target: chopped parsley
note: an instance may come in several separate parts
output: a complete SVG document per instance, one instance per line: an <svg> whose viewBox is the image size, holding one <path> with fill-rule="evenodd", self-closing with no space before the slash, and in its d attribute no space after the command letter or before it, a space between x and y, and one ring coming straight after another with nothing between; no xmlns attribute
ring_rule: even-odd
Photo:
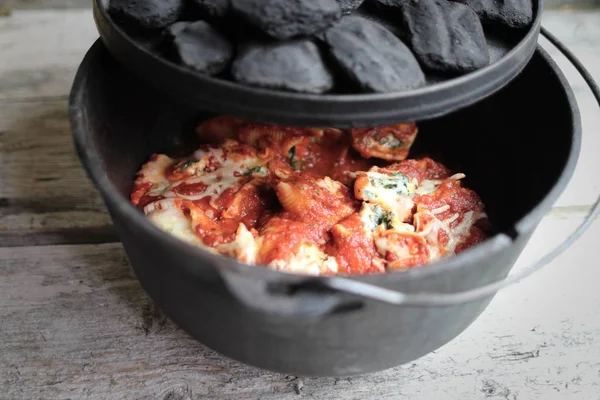
<svg viewBox="0 0 600 400"><path fill-rule="evenodd" d="M190 160L189 160L179 166L179 171L182 172L183 172L188 168L194 164L194 161Z"/></svg>
<svg viewBox="0 0 600 400"><path fill-rule="evenodd" d="M296 147L294 146L290 148L290 149L288 152L288 157L290 161L290 166L291 164L292 169L296 170L297 169L296 160Z"/></svg>
<svg viewBox="0 0 600 400"><path fill-rule="evenodd" d="M403 145L404 143L403 141L396 138L393 135L389 134L388 135L381 137L378 138L378 143L387 147L391 149L395 149Z"/></svg>
<svg viewBox="0 0 600 400"><path fill-rule="evenodd" d="M371 224L370 228L373 230L379 226L383 225L385 229L393 229L392 222L392 212L383 210L379 205L375 205L372 209L372 213L370 215L370 220Z"/></svg>
<svg viewBox="0 0 600 400"><path fill-rule="evenodd" d="M248 170L243 174L246 176L252 176L257 175L263 177L267 175L267 170L262 165Z"/></svg>

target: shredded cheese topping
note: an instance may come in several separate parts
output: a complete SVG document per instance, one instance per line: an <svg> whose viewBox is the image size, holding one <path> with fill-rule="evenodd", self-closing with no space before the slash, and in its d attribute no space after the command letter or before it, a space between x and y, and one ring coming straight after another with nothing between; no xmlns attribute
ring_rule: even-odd
<svg viewBox="0 0 600 400"><path fill-rule="evenodd" d="M163 155L155 155L140 169L131 194L131 202L143 211L151 222L172 235L193 245L247 263L287 272L310 275L356 274L378 273L421 266L440 258L455 254L486 239L479 223L487 219L483 205L475 193L461 185L464 174L451 174L444 166L430 159L404 160L396 146L381 146L381 138L410 136L410 144L416 134L416 126L391 126L379 131L365 130L347 136L336 130L297 128L280 128L219 117L218 123L204 123L198 133L223 138L220 144L203 146L187 158L176 159ZM373 154L369 153L372 137L367 135L377 135L378 144ZM369 160L371 156L388 160L386 166Z"/></svg>

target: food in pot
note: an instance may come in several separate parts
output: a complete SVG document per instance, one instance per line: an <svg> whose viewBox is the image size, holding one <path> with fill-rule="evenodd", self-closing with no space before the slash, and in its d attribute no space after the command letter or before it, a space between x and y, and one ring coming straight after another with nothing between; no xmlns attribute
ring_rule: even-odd
<svg viewBox="0 0 600 400"><path fill-rule="evenodd" d="M406 159L410 145L417 135L417 124L407 123L369 129L353 129L349 132L325 128L300 128L254 123L232 117L222 116L204 122L196 131L203 138L210 138L212 143L204 145L188 157L175 159L163 154L156 154L140 169L131 194L131 202L160 228L187 242L215 253L276 270L310 275L367 274L418 267L445 256L453 255L484 240L487 217L482 202L475 192L462 186L463 173L453 174L446 167L430 158Z"/></svg>
<svg viewBox="0 0 600 400"><path fill-rule="evenodd" d="M208 74L217 74L223 71L229 64L233 57L233 46L224 36L214 29L207 23L203 21L198 21L186 25L180 29L178 27L174 33L174 44L181 61L185 65L192 68L197 71Z"/></svg>
<svg viewBox="0 0 600 400"><path fill-rule="evenodd" d="M532 0L455 0L471 7L478 14L482 21L486 24L501 26L509 28L525 28L531 24L533 20L533 5Z"/></svg>
<svg viewBox="0 0 600 400"><path fill-rule="evenodd" d="M426 69L433 71L447 73L465 73L481 68L489 64L489 52L482 26L475 11L469 7L462 4L444 0L406 0L400 7L402 24L407 33L408 43L417 58Z"/></svg>
<svg viewBox="0 0 600 400"><path fill-rule="evenodd" d="M387 92L400 91L425 85L425 76L413 54L394 34L378 23L365 18L354 16L346 16L340 22L327 30L324 35L325 40L328 45L333 56L342 68L364 91L375 92Z"/></svg>
<svg viewBox="0 0 600 400"><path fill-rule="evenodd" d="M416 137L417 131L417 126L413 123L401 124L371 128L357 128L351 130L352 142L353 148L357 151L365 158L378 158L389 161L400 161L406 159L410 149Z"/></svg>
<svg viewBox="0 0 600 400"><path fill-rule="evenodd" d="M276 89L284 89L297 92L314 93L322 93L331 89L334 83L333 77L324 64L317 46L309 40L296 40L294 41L267 43L249 43L243 46L232 67L232 74L235 80L248 85Z"/></svg>

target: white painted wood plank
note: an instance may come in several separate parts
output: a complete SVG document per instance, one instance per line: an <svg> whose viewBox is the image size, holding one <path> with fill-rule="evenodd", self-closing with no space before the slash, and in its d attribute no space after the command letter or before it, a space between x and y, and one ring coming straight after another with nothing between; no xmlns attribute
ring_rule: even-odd
<svg viewBox="0 0 600 400"><path fill-rule="evenodd" d="M10 17L0 18L0 47L2 54L0 58L0 101L37 97L67 96L75 73L85 53L98 36L94 24L91 9L82 10L16 10Z"/></svg>
<svg viewBox="0 0 600 400"><path fill-rule="evenodd" d="M103 227L110 225L110 221L100 198L80 164L74 150L68 122L66 100L52 102L48 101L23 104L4 104L0 106L0 246L2 239L2 235L8 231L26 231L39 232L64 228Z"/></svg>
<svg viewBox="0 0 600 400"><path fill-rule="evenodd" d="M576 95L582 116L583 137L582 152L578 165L578 169L570 185L556 204L560 206L591 204L600 192L600 178L597 171L600 171L600 158L596 155L600 146L600 109L584 81L566 59L550 44L545 39L541 39L540 43L553 57L569 81ZM600 10L572 11L554 11L547 11L544 15L543 25L563 42L581 61L596 80L600 82L600 16ZM550 138L553 132L548 132Z"/></svg>

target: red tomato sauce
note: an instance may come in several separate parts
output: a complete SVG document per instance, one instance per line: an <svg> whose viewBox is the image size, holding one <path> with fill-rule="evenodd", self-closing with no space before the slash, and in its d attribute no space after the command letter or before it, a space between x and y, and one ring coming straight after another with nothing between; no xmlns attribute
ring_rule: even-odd
<svg viewBox="0 0 600 400"><path fill-rule="evenodd" d="M256 263L262 265L285 261L308 249L336 260L338 274L370 274L417 267L428 263L433 253L443 255L452 239L439 223L447 221L452 230L460 225L469 211L481 219L465 233L453 252L457 253L486 240L484 207L476 193L461 186L445 166L429 158L405 159L417 133L416 124L401 124L385 127L356 129L345 132L336 129L284 127L250 122L224 116L207 121L197 128L197 134L214 144L201 146L194 156L173 161L164 171L170 196L181 196L177 202L198 236L206 246L215 248L234 241L242 224L252 233L257 245ZM425 180L442 181L433 193L411 197L415 207L404 222L414 225L415 232L392 229L390 220L367 227L360 212L364 200L355 194L356 172L369 170L375 166L382 168L377 171L394 178L398 171L419 185ZM131 193L131 203L141 209L164 196L148 194L154 185L140 172ZM202 181L202 175L212 173L233 183L220 194L208 192L209 185ZM356 186L369 184L369 178L361 174ZM234 169L223 169L223 163L242 163ZM230 171L231 177L220 176L220 169ZM157 155L153 155L148 163L160 161ZM328 270L322 270L321 274L333 274ZM386 245L378 244L378 240L385 240ZM254 160L249 164L242 164L247 160ZM253 165L245 170L242 165Z"/></svg>

